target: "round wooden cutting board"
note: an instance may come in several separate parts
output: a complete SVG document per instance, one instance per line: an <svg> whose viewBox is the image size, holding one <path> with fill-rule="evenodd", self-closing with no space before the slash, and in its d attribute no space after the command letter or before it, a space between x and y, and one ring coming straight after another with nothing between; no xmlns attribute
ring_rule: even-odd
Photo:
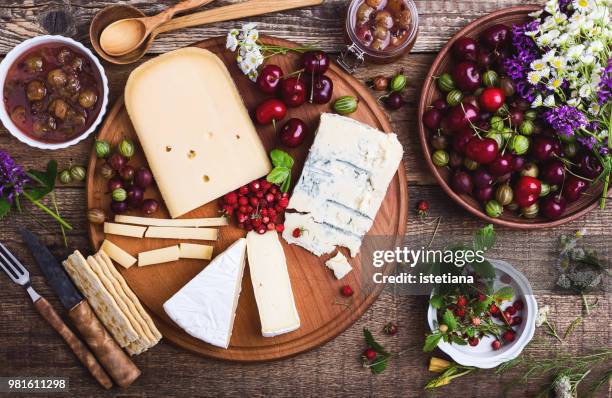
<svg viewBox="0 0 612 398"><path fill-rule="evenodd" d="M190 336L172 322L163 310L162 304L205 267L208 261L186 260L140 268L134 266L128 270L118 267L132 289L151 313L158 327L166 339L185 349L200 354L221 359L240 361L264 361L288 357L321 345L341 333L360 317L375 300L384 286L372 283L372 274L380 271L369 264L361 265L361 256L350 259L354 271L339 282L324 264L330 256L318 257L300 247L288 244L281 238L285 253L301 325L297 331L272 338L262 337L260 322L247 265L229 349L225 350L212 346ZM408 195L406 173L402 162L392 181L369 236L389 236L376 249L392 249L404 235L407 222ZM350 117L387 132L392 131L389 122L376 101L362 84L333 64L327 74L334 82L334 98L343 95L353 95L359 99L359 108ZM249 110L253 110L265 98L237 67L234 54L225 49L225 37L207 40L193 45L213 51L225 62ZM313 141L320 114L331 111L331 103L326 105L312 105L307 103L298 108L290 108L288 117L298 117L305 121L311 129L311 136L298 148L287 150L295 159L293 183L299 178L308 151ZM99 139L116 144L125 136L137 142L137 138L121 98L108 115L99 133ZM101 208L109 212L110 199L107 188L107 182L98 172L103 162L96 159L94 148L91 155L87 185L87 208ZM115 236L107 236L110 240L132 254L181 243L175 240L143 239ZM214 255L219 254L238 238L245 236L245 231L231 225L219 229L220 238L214 245ZM267 61L280 65L286 74L299 69L300 54L291 53L272 57ZM268 150L281 147L272 126L257 126L259 135ZM219 215L217 201L206 205L187 214L184 218L215 217ZM102 226L91 224L89 230L93 246L97 250L105 237ZM142 150L138 148L136 155L129 163L135 166L147 165ZM349 283L356 293L346 300L339 293L340 287ZM288 46L296 45L279 39L265 38L267 43ZM163 203L156 188L148 188L146 197L156 198ZM163 205L153 217L170 218ZM381 272L390 273L391 266Z"/></svg>

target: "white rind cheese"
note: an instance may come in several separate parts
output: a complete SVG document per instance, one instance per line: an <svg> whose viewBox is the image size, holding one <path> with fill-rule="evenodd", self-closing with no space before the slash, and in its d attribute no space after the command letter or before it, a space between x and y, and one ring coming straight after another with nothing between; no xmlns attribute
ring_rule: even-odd
<svg viewBox="0 0 612 398"><path fill-rule="evenodd" d="M158 56L136 68L130 75L125 88L125 105L159 189L172 218L176 218L252 181L267 174L271 168L267 153L257 133L240 95L224 63L213 53L204 49L188 47Z"/></svg>
<svg viewBox="0 0 612 398"><path fill-rule="evenodd" d="M193 228L171 227L149 227L145 234L145 238L175 239L182 239L205 240L212 241L217 240L218 232L216 229L206 228Z"/></svg>
<svg viewBox="0 0 612 398"><path fill-rule="evenodd" d="M101 249L106 255L119 264L123 267L127 269L134 265L138 260L132 256L124 250L109 240L105 240L101 245Z"/></svg>
<svg viewBox="0 0 612 398"><path fill-rule="evenodd" d="M319 128L299 180L291 197L288 208L308 215L311 219L303 218L304 228L311 227L311 235L322 233L325 237L305 236L300 239L291 239L292 228L286 228L283 236L288 242L298 244L318 255L329 253L334 250L328 246L344 246L349 248L353 257L358 253L360 244L354 247L354 239L361 241L371 228L377 213L386 194L388 186L396 172L403 155L403 149L395 134L387 134L350 118L324 112L321 116Z"/></svg>
<svg viewBox="0 0 612 398"><path fill-rule="evenodd" d="M138 256L138 267L160 264L179 260L180 254L179 245L172 246L139 253Z"/></svg>
<svg viewBox="0 0 612 398"><path fill-rule="evenodd" d="M237 241L224 252L214 258L210 264L164 304L164 310L174 322L192 336L213 345L223 348L227 348L230 342L236 310L241 289L246 255L246 241L243 237Z"/></svg>
<svg viewBox="0 0 612 398"><path fill-rule="evenodd" d="M294 331L300 327L300 320L295 303L284 252L277 233L271 230L262 235L252 231L247 234L247 248L250 273L260 318L263 337L271 337Z"/></svg>
<svg viewBox="0 0 612 398"><path fill-rule="evenodd" d="M213 246L196 244L186 243L180 243L179 246L180 254L180 258L190 259L209 260L212 258L213 250Z"/></svg>
<svg viewBox="0 0 612 398"><path fill-rule="evenodd" d="M352 269L351 265L348 262L347 258L339 251L333 258L331 258L325 262L326 266L334 272L334 276L339 280L346 276Z"/></svg>
<svg viewBox="0 0 612 398"><path fill-rule="evenodd" d="M146 227L136 226L130 225L118 224L106 222L104 225L104 233L107 234L124 236L131 237L142 238L144 235L147 229Z"/></svg>
<svg viewBox="0 0 612 398"><path fill-rule="evenodd" d="M115 215L115 222L118 223L130 224L147 226L170 227L205 227L224 226L228 225L227 217L204 218L188 219L163 219L144 217L140 217L124 215Z"/></svg>

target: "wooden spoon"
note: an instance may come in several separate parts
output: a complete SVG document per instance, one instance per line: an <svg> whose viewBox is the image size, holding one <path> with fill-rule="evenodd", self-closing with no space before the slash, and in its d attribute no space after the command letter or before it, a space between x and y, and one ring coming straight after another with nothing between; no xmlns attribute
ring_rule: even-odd
<svg viewBox="0 0 612 398"><path fill-rule="evenodd" d="M153 30L162 24L170 20L176 13L181 12L210 3L214 0L186 0L180 2L175 5L156 15L151 17L129 18L118 20L105 27L100 36L100 46L106 53L112 56L118 56L126 54L137 48Z"/></svg>
<svg viewBox="0 0 612 398"><path fill-rule="evenodd" d="M135 62L144 56L156 37L160 34L183 28L196 26L204 24L238 19L275 12L321 4L324 0L252 0L203 11L173 19L153 29L148 37L134 50L126 54L118 56L112 56L106 53L100 45L100 36L105 27L120 19L145 17L143 13L132 6L122 5L110 6L100 11L94 18L90 26L90 39L93 47L100 57L114 64L127 64Z"/></svg>

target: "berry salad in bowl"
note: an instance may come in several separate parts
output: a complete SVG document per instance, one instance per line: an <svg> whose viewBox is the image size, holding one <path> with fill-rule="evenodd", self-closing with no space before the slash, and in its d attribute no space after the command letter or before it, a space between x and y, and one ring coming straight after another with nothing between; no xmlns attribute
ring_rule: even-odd
<svg viewBox="0 0 612 398"><path fill-rule="evenodd" d="M424 84L419 109L419 130L422 146L430 168L443 189L458 203L473 214L496 224L519 228L552 227L575 219L598 206L605 207L612 167L611 143L607 139L612 119L612 61L610 57L610 17L604 6L592 4L582 9L567 1L549 1L543 9L536 6L515 7L497 11L474 22L459 32L448 42L434 62ZM587 29L592 37L585 39Z"/></svg>

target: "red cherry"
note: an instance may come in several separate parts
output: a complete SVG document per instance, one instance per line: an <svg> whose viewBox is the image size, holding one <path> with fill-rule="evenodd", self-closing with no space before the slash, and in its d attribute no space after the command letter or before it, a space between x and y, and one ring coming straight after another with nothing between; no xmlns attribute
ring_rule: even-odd
<svg viewBox="0 0 612 398"><path fill-rule="evenodd" d="M558 145L559 144L555 145L555 141L551 138L547 137L535 137L532 144L531 148L531 152L535 159L542 161L546 160L553 156L556 152L558 155Z"/></svg>
<svg viewBox="0 0 612 398"><path fill-rule="evenodd" d="M279 136L281 142L285 145L292 148L299 146L304 140L308 134L308 128L304 122L300 119L296 118L291 118L284 124L280 131Z"/></svg>
<svg viewBox="0 0 612 398"><path fill-rule="evenodd" d="M309 102L319 104L324 104L328 103L331 99L333 92L333 84L332 80L328 77L324 75L312 75L312 78L310 90L311 90Z"/></svg>
<svg viewBox="0 0 612 398"><path fill-rule="evenodd" d="M457 304L460 307L465 307L466 304L467 306L467 299L463 296L458 296L456 305Z"/></svg>
<svg viewBox="0 0 612 398"><path fill-rule="evenodd" d="M489 164L488 168L492 175L498 177L504 175L513 171L513 162L514 158L512 154L507 153L505 154L499 154L491 164Z"/></svg>
<svg viewBox="0 0 612 398"><path fill-rule="evenodd" d="M545 164L542 170L541 178L550 184L555 184L559 185L563 183L565 176L565 167L563 162L559 160L552 160Z"/></svg>
<svg viewBox="0 0 612 398"><path fill-rule="evenodd" d="M489 311L493 314L499 313L499 307L496 306L498 305L492 304L490 307Z"/></svg>
<svg viewBox="0 0 612 398"><path fill-rule="evenodd" d="M261 71L256 81L258 88L263 92L267 94L272 94L276 92L278 88L282 78L283 74L282 70L279 66L272 64L267 64Z"/></svg>
<svg viewBox="0 0 612 398"><path fill-rule="evenodd" d="M277 99L268 99L260 104L256 110L256 119L258 123L264 125L283 119L286 115L287 109L284 103Z"/></svg>
<svg viewBox="0 0 612 398"><path fill-rule="evenodd" d="M587 178L594 179L598 177L601 173L603 171L603 167L601 163L594 155L584 152L578 155L577 163L580 175Z"/></svg>
<svg viewBox="0 0 612 398"><path fill-rule="evenodd" d="M303 58L303 67L306 72L312 74L322 74L326 72L330 65L330 61L328 56L325 52L316 50L317 51L308 51L304 53Z"/></svg>
<svg viewBox="0 0 612 398"><path fill-rule="evenodd" d="M568 202L572 202L578 200L583 192L586 190L588 186L587 182L582 179L572 175L568 177L565 181L563 191L563 196Z"/></svg>
<svg viewBox="0 0 612 398"><path fill-rule="evenodd" d="M480 164L488 164L494 161L498 154L498 145L496 141L490 138L478 139L480 138L474 138L467 144L466 151L466 156Z"/></svg>
<svg viewBox="0 0 612 398"><path fill-rule="evenodd" d="M473 130L469 126L458 131L454 135L453 140L453 144L452 144L454 151L460 154L464 155L466 150L467 145L471 140L474 136Z"/></svg>
<svg viewBox="0 0 612 398"><path fill-rule="evenodd" d="M440 125L442 119L442 115L441 111L435 108L432 108L424 112L422 120L425 127L431 130L436 130Z"/></svg>
<svg viewBox="0 0 612 398"><path fill-rule="evenodd" d="M470 126L470 123L476 122L479 116L479 109L470 104L459 104L461 105L456 105L450 108L448 115L446 119L447 120L448 128L453 131L457 131L463 128Z"/></svg>
<svg viewBox="0 0 612 398"><path fill-rule="evenodd" d="M504 103L505 99L505 95L501 89L494 87L491 87L484 89L482 93L479 98L479 102L482 107L490 112L497 112L501 107Z"/></svg>
<svg viewBox="0 0 612 398"><path fill-rule="evenodd" d="M282 80L281 87L281 93L283 100L287 106L292 107L297 107L303 104L306 100L306 96L307 92L305 83L302 79L298 77L293 76Z"/></svg>
<svg viewBox="0 0 612 398"><path fill-rule="evenodd" d="M481 76L477 66L474 62L468 61L463 61L454 66L452 70L452 77L454 81L456 86L462 91L467 92L472 92L479 88L481 84Z"/></svg>
<svg viewBox="0 0 612 398"><path fill-rule="evenodd" d="M432 102L432 104L433 108L438 110L441 111L445 110L448 108L448 104L447 103L444 99L440 98L437 99Z"/></svg>
<svg viewBox="0 0 612 398"><path fill-rule="evenodd" d="M477 188L475 189L474 194L475 197L479 202L484 203L488 202L489 200L493 199L494 193L495 192L493 187L491 186L485 186L487 187Z"/></svg>
<svg viewBox="0 0 612 398"><path fill-rule="evenodd" d="M341 287L341 292L342 296L347 297L351 297L354 293L354 292L350 285L345 285Z"/></svg>
<svg viewBox="0 0 612 398"><path fill-rule="evenodd" d="M507 307L505 311L510 315L515 315L517 311L515 307L514 309L514 306L510 306L508 307Z"/></svg>
<svg viewBox="0 0 612 398"><path fill-rule="evenodd" d="M497 24L488 28L481 33L480 37L483 43L485 43L488 47L492 49L502 47L508 44L510 39L510 31L508 27L502 24Z"/></svg>
<svg viewBox="0 0 612 398"><path fill-rule="evenodd" d="M292 232L292 236L295 238L299 238L302 234L303 233L303 229L301 228L295 228Z"/></svg>
<svg viewBox="0 0 612 398"><path fill-rule="evenodd" d="M507 342L511 342L514 341L515 337L515 332L511 330L505 331L502 335L503 340Z"/></svg>
<svg viewBox="0 0 612 398"><path fill-rule="evenodd" d="M462 61L476 61L478 53L478 46L477 42L473 39L469 37L461 37L455 41L452 47L453 54L457 60Z"/></svg>
<svg viewBox="0 0 612 398"><path fill-rule="evenodd" d="M456 308L454 312L455 315L459 317L461 317L465 316L465 310L462 308Z"/></svg>
<svg viewBox="0 0 612 398"><path fill-rule="evenodd" d="M521 207L528 207L535 203L539 197L541 190L541 182L537 179L533 177L527 176L521 176L517 183L514 191L517 204Z"/></svg>
<svg viewBox="0 0 612 398"><path fill-rule="evenodd" d="M451 185L453 189L460 194L465 194L470 193L473 189L473 183L470 175L463 171L457 171L451 179Z"/></svg>
<svg viewBox="0 0 612 398"><path fill-rule="evenodd" d="M472 178L474 185L478 188L483 188L488 187L493 184L493 179L490 173L485 170L486 169L480 168L479 168L472 173Z"/></svg>

